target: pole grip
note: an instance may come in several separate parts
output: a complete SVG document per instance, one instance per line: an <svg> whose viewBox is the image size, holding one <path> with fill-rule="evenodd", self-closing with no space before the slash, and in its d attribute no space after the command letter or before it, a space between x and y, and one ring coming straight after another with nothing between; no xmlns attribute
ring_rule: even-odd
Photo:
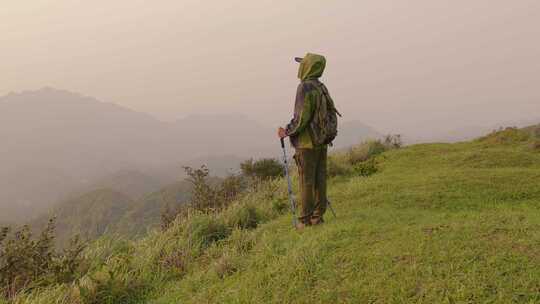
<svg viewBox="0 0 540 304"><path fill-rule="evenodd" d="M280 138L281 146L284 150L285 147L284 138Z"/></svg>

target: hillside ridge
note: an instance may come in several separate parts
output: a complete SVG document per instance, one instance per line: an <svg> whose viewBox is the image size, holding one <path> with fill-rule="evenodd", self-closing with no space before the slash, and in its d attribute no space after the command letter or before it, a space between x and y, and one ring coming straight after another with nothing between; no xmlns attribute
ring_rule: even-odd
<svg viewBox="0 0 540 304"><path fill-rule="evenodd" d="M540 181L540 146L535 145L540 138L535 136L537 128L523 130L508 128L470 142L451 144L421 144L385 152L374 159L380 171L368 177L358 175L353 171L342 172L330 179L329 193L338 217L327 215L325 224L298 232L291 227L290 214L286 212L286 185L282 179L272 181L247 194L221 214L209 215L195 213L185 218L178 218L171 228L163 232L154 231L142 240L131 242L105 239L97 242L88 252L98 267L92 271L92 276L82 276L77 289L68 284L49 289L35 295L43 303L65 303L66 297L76 299L81 297L77 290L85 290L84 303L94 303L105 296L117 303L318 303L338 302L411 303L479 302L504 303L516 299L523 303L539 302L537 279L540 274L538 243L540 239L540 191L537 186ZM331 156L331 160L346 166L348 152ZM29 297L25 303L34 303Z"/></svg>

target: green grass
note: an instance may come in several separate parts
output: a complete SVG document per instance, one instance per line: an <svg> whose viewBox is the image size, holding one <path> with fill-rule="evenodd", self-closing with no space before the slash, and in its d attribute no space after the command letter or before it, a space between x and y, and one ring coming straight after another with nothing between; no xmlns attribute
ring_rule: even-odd
<svg viewBox="0 0 540 304"><path fill-rule="evenodd" d="M412 303L540 303L540 153L512 131L508 139L499 133L470 143L447 144L424 144L386 152L378 156L379 172L369 177L338 175L330 180L329 195L339 218L327 214L325 224L298 232L292 229L290 215L282 213L282 202L286 202L285 183L281 180L249 195L228 211L213 218L197 215L190 219L178 222L166 233L155 233L138 242L128 242L111 250L113 245L95 246L90 255L99 256L94 261L94 273L104 273L118 265L120 277L130 277L131 282L119 280L118 286L127 290L126 298L111 298L111 303ZM21 297L18 303L71 303L60 299L76 288L67 285ZM164 267L159 262L173 259ZM181 264L175 271L174 262Z"/></svg>

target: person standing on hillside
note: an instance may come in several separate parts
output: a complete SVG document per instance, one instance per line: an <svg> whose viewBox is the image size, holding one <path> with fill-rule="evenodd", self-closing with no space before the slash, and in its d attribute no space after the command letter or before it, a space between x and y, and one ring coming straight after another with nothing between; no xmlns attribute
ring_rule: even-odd
<svg viewBox="0 0 540 304"><path fill-rule="evenodd" d="M303 58L296 57L295 60L300 63L298 73L298 77L301 81L297 89L293 118L286 128L279 127L278 135L281 139L289 136L291 144L295 149L294 158L298 167L300 191L301 195L299 221L296 228L302 230L305 226L321 224L328 204L326 193L327 151L327 145L331 143L337 134L337 115L341 115L337 111L325 85L318 80L323 74L326 64L326 59L321 55L309 53Z"/></svg>

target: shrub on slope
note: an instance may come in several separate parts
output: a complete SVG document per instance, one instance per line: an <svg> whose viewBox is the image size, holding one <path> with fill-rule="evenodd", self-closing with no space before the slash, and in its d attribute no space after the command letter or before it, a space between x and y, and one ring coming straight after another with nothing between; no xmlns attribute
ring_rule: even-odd
<svg viewBox="0 0 540 304"><path fill-rule="evenodd" d="M245 161L240 165L243 175L247 177L265 180L284 176L283 169L281 162L275 159L269 158L264 158L256 161L252 159Z"/></svg>
<svg viewBox="0 0 540 304"><path fill-rule="evenodd" d="M69 246L65 248L62 252L58 252L55 247L55 221L53 217L48 223L38 237L33 237L30 227L26 225L11 235L9 228L2 228L0 232L0 298L4 297L8 299L14 298L18 292L32 290L37 288L46 287L71 281L78 277L84 269L81 254L85 246L76 238L72 239Z"/></svg>
<svg viewBox="0 0 540 304"><path fill-rule="evenodd" d="M517 144L525 142L530 140L532 136L531 132L528 132L524 129L520 129L513 127L509 127L507 128L502 128L498 130L494 131L490 134L486 136L480 138L479 141L489 145L513 144Z"/></svg>
<svg viewBox="0 0 540 304"><path fill-rule="evenodd" d="M366 177L378 172L379 168L378 165L377 156L387 151L401 148L402 144L401 137L400 135L388 135L382 140L370 140L351 147L345 152L338 152L328 158L328 176L333 177L343 175L357 175Z"/></svg>
<svg viewBox="0 0 540 304"><path fill-rule="evenodd" d="M238 231L252 229L282 214L285 210L276 210L273 206L275 201L286 201L286 193L282 179L259 184L255 191L249 191L233 204L222 212L210 214L191 209L184 217L178 217L165 232L154 230L146 238L136 241L104 238L93 243L85 253L89 271L78 280L72 283L58 284L53 288L37 289L25 294L21 294L15 299L15 303L34 303L34 299L40 299L41 303L140 303L147 295L174 278L180 278L191 271L198 261L203 262L209 258L208 252L215 252L221 242L229 242L230 236L239 243L239 247L246 248L250 246L239 240ZM227 263L224 258L219 267L223 267L220 272L229 273Z"/></svg>

